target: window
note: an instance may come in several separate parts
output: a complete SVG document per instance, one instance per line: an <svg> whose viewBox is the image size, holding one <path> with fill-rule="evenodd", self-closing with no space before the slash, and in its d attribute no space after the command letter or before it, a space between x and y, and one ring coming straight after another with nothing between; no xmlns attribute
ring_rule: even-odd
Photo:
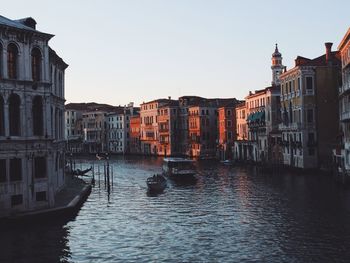
<svg viewBox="0 0 350 263"><path fill-rule="evenodd" d="M308 136L308 141L311 142L315 142L315 138L314 133L309 133Z"/></svg>
<svg viewBox="0 0 350 263"><path fill-rule="evenodd" d="M9 44L8 49L7 65L8 67L8 78L13 79L17 79L17 64L18 50L15 44Z"/></svg>
<svg viewBox="0 0 350 263"><path fill-rule="evenodd" d="M314 156L315 154L315 148L311 147L313 148L308 148L308 152L309 156Z"/></svg>
<svg viewBox="0 0 350 263"><path fill-rule="evenodd" d="M12 94L9 99L9 121L10 135L13 136L19 136L20 134L20 97L16 94Z"/></svg>
<svg viewBox="0 0 350 263"><path fill-rule="evenodd" d="M33 120L33 135L38 136L42 136L43 134L43 108L42 97L40 96L36 96L33 100L32 112ZM69 123L69 119L67 119L67 123Z"/></svg>
<svg viewBox="0 0 350 263"><path fill-rule="evenodd" d="M6 159L0 159L0 183L2 182L6 182Z"/></svg>
<svg viewBox="0 0 350 263"><path fill-rule="evenodd" d="M45 201L47 200L46 195L46 191L39 191L41 192L36 192L36 201Z"/></svg>
<svg viewBox="0 0 350 263"><path fill-rule="evenodd" d="M32 56L31 60L32 59L31 63L32 69L32 77L33 81L39 81L41 76L41 54L38 48L34 48L32 51L31 56Z"/></svg>
<svg viewBox="0 0 350 263"><path fill-rule="evenodd" d="M1 95L0 96L0 136L4 136L5 134L5 128L4 111L4 101Z"/></svg>
<svg viewBox="0 0 350 263"><path fill-rule="evenodd" d="M230 127L232 126L232 124L231 120L228 120L227 122L227 126Z"/></svg>
<svg viewBox="0 0 350 263"><path fill-rule="evenodd" d="M46 161L45 157L35 157L34 160L34 166L35 178L45 178L46 176Z"/></svg>
<svg viewBox="0 0 350 263"><path fill-rule="evenodd" d="M15 159L10 159L10 181L18 181L22 180L22 163L21 159L17 158L13 158Z"/></svg>
<svg viewBox="0 0 350 263"><path fill-rule="evenodd" d="M312 90L313 88L313 78L311 77L306 77L306 89L308 90Z"/></svg>
<svg viewBox="0 0 350 263"><path fill-rule="evenodd" d="M307 123L313 123L314 122L313 109L307 109Z"/></svg>
<svg viewBox="0 0 350 263"><path fill-rule="evenodd" d="M21 195L14 195L12 196L11 197L11 205L12 207L17 205L21 205L23 202L23 196Z"/></svg>

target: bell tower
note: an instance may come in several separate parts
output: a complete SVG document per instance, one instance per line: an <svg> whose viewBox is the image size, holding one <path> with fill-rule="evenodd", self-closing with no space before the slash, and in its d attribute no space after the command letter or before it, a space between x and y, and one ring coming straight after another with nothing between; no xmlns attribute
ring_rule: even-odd
<svg viewBox="0 0 350 263"><path fill-rule="evenodd" d="M272 67L271 65L272 72L272 86L275 86L280 84L279 80L279 76L282 72L284 67L282 64L282 56L278 49L278 46L276 42L275 46L275 50L273 54L272 55Z"/></svg>

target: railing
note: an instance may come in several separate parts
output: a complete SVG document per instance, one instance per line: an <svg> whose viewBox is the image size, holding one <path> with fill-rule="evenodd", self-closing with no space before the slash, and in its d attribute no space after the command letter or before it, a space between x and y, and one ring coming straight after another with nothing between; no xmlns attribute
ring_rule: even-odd
<svg viewBox="0 0 350 263"><path fill-rule="evenodd" d="M166 129L162 128L164 129L159 129L159 132L162 133L169 132L169 129Z"/></svg>
<svg viewBox="0 0 350 263"><path fill-rule="evenodd" d="M340 116L340 120L343 121L350 120L350 111L344 111L346 112L341 112Z"/></svg>
<svg viewBox="0 0 350 263"><path fill-rule="evenodd" d="M281 131L288 130L298 130L303 128L303 126L301 122L293 122L295 123L290 123L286 124L282 123L278 125L278 129Z"/></svg>

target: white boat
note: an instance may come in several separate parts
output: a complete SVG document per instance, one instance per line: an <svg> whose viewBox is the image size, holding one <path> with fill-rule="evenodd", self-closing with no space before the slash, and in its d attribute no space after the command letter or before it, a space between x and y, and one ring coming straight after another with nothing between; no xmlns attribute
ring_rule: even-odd
<svg viewBox="0 0 350 263"><path fill-rule="evenodd" d="M163 165L163 174L167 176L176 179L193 179L196 172L194 165L194 161L189 159L181 158L169 157L171 158L164 158Z"/></svg>

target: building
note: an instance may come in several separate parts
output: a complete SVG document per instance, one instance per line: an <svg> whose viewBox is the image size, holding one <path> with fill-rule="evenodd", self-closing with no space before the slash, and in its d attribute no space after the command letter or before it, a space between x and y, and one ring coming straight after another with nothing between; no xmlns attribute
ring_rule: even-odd
<svg viewBox="0 0 350 263"><path fill-rule="evenodd" d="M83 132L83 136L84 152L89 153L99 153L108 151L107 142L107 135L108 131L107 122L107 116L109 112L102 110L98 110L96 111L92 111L84 112L82 116Z"/></svg>
<svg viewBox="0 0 350 263"><path fill-rule="evenodd" d="M66 151L70 152L71 153L81 153L83 150L83 133L82 114L85 111L76 105L71 103L65 106L65 139L67 143L66 144Z"/></svg>
<svg viewBox="0 0 350 263"><path fill-rule="evenodd" d="M233 149L234 141L236 141L237 137L236 113L236 103L230 103L226 105L218 108L218 130L219 128L218 137L218 154L220 159L222 160L233 159Z"/></svg>
<svg viewBox="0 0 350 263"><path fill-rule="evenodd" d="M65 179L64 170L65 156L64 149L65 145L64 136L64 87L65 69L69 66L47 45L53 35L36 30L36 21L31 17L13 21L0 15L0 151L0 215L13 214L20 211L28 211L51 207L55 205L55 194L64 187Z"/></svg>
<svg viewBox="0 0 350 263"><path fill-rule="evenodd" d="M234 143L234 159L240 161L245 161L253 159L252 154L250 146L249 148L250 143L248 140L248 131L247 118L248 112L246 102L244 101L236 106L236 127L237 135L236 140Z"/></svg>
<svg viewBox="0 0 350 263"><path fill-rule="evenodd" d="M349 28L339 45L338 50L340 53L342 65L341 64L342 84L339 91L339 103L340 113L341 135L342 139L340 147L336 150L335 155L342 159L338 161L338 165L349 174L350 168L350 28Z"/></svg>
<svg viewBox="0 0 350 263"><path fill-rule="evenodd" d="M257 162L263 162L265 163L274 159L278 160L277 152L270 152L271 147L276 145L281 136L278 130L278 125L280 122L280 90L279 86L272 86L255 92L246 97L246 102L249 114L247 118L248 130L248 138L251 142L250 146L252 147L253 160Z"/></svg>
<svg viewBox="0 0 350 263"><path fill-rule="evenodd" d="M236 111L237 117L237 127L238 135L237 140L235 143L235 158L242 161L267 162L278 162L282 158L280 155L280 148L279 144L281 140L281 134L278 129L280 110L280 82L279 77L285 67L282 64L282 56L276 43L275 50L271 57L272 64L271 68L272 72L272 86L253 92L250 92L248 96L245 97L245 103L240 105L239 106Z"/></svg>
<svg viewBox="0 0 350 263"><path fill-rule="evenodd" d="M179 98L178 125L178 131L179 141L178 139L179 150L180 154L184 156L190 156L192 150L190 149L189 136L189 107L194 105L198 105L201 102L205 103L206 99L201 97L195 96L183 96Z"/></svg>
<svg viewBox="0 0 350 263"><path fill-rule="evenodd" d="M141 121L139 113L135 113L134 115L130 117L130 153L133 154L140 154L141 152L141 143L140 139L141 135Z"/></svg>
<svg viewBox="0 0 350 263"><path fill-rule="evenodd" d="M248 138L248 133L247 120L246 122L247 115L246 102L244 101L236 105L235 109L236 115L235 113L236 119L236 129L237 135L236 140L247 140Z"/></svg>
<svg viewBox="0 0 350 263"><path fill-rule="evenodd" d="M108 123L108 133L107 139L108 151L111 153L119 153L124 154L130 152L130 119L133 115L137 113L138 108L135 109L132 102L127 105L128 106L121 107L113 112L107 115Z"/></svg>
<svg viewBox="0 0 350 263"><path fill-rule="evenodd" d="M278 128L282 133L283 157L284 164L289 166L301 168L330 168L332 161L332 150L336 145L337 137L339 134L339 121L338 92L340 85L340 55L337 51L331 52L332 43L325 43L326 49L325 54L313 59L298 56L295 61L295 67L285 72L280 75L281 91L281 116L282 122Z"/></svg>
<svg viewBox="0 0 350 263"><path fill-rule="evenodd" d="M179 136L178 125L179 117L178 119L179 109L179 105L178 101L172 100L166 104L159 107L158 112L158 119L157 117L158 125L158 129L159 139L157 148L158 150L158 155L167 156L172 156L179 155L180 151L179 142Z"/></svg>
<svg viewBox="0 0 350 263"><path fill-rule="evenodd" d="M144 103L140 104L140 122L141 138L140 136L141 144L141 152L146 155L159 155L159 131L158 122L159 108L173 101L170 98L168 99L159 99Z"/></svg>
<svg viewBox="0 0 350 263"><path fill-rule="evenodd" d="M108 152L113 153L120 153L124 154L126 151L126 117L124 113L124 110L120 110L117 112L109 113L106 118L108 122L108 136L107 138Z"/></svg>
<svg viewBox="0 0 350 263"><path fill-rule="evenodd" d="M216 145L218 135L217 120L217 108L213 105L207 102L208 103L202 103L199 105L189 107L188 125L189 129L189 140L190 156L198 158L214 158L216 155Z"/></svg>

